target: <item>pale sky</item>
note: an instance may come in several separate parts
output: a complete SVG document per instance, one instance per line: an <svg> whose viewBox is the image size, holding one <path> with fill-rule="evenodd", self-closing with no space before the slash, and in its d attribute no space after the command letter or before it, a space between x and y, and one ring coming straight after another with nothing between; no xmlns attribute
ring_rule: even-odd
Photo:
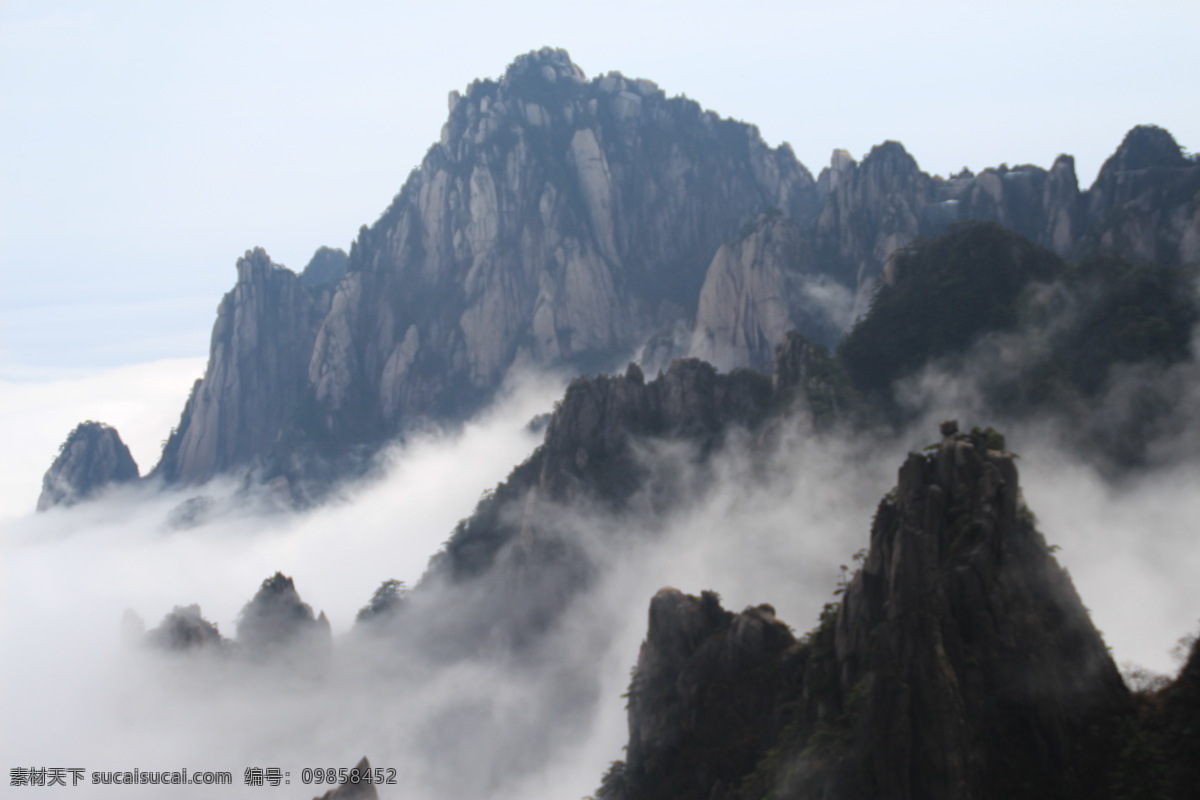
<svg viewBox="0 0 1200 800"><path fill-rule="evenodd" d="M590 77L613 70L654 80L670 95L685 94L723 115L755 123L772 146L787 141L815 175L839 146L859 157L883 139L899 139L931 173L1024 162L1048 166L1060 151L1074 154L1085 186L1128 128L1141 122L1167 126L1185 147L1200 147L1200 109L1193 86L1200 69L1200 3L886 3L570 2L157 2L1 0L0 19L0 378L26 380L169 357L203 356L219 297L233 285L236 258L259 244L278 262L299 270L319 245L347 247L359 228L376 220L441 130L448 94L481 77L498 77L516 55L547 45L565 48Z"/></svg>

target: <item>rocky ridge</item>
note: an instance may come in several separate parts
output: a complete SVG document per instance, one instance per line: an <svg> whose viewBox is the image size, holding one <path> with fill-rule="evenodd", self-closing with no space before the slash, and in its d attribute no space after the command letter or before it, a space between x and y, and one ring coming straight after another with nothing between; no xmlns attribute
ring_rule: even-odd
<svg viewBox="0 0 1200 800"><path fill-rule="evenodd" d="M237 261L238 284L221 301L213 331L209 363L204 377L195 383L176 430L172 431L153 475L171 483L194 484L250 464L274 445L285 425L291 422L304 397L307 362L325 308L309 289L321 283L310 283L289 270L272 263L264 249L256 248Z"/></svg>
<svg viewBox="0 0 1200 800"><path fill-rule="evenodd" d="M1059 567L1021 500L1013 457L993 431L962 433L948 423L941 444L910 456L899 472L898 487L879 504L863 566L842 588L842 602L827 606L820 627L797 643L766 605L731 615L710 594L697 599L664 589L651 602L650 627L630 688L628 760L611 769L597 797L618 798L949 798L1109 798L1122 745L1122 726L1135 718L1131 697L1064 571Z"/></svg>
<svg viewBox="0 0 1200 800"><path fill-rule="evenodd" d="M706 358L723 369L767 365L779 337L793 328L830 347L867 304L878 276L887 274L898 251L968 218L995 221L1067 258L1101 249L1172 264L1200 258L1199 168L1163 129L1133 128L1090 190L1081 192L1070 156L1060 156L1049 170L1023 164L942 178L924 173L899 142L885 142L858 161L840 150L815 181L786 145L771 149L753 126L722 118L683 98L670 98L653 83L612 73L589 80L562 50L543 49L518 58L499 80L475 81L464 93L452 92L443 133L376 224L362 228L348 255L323 248L299 276L275 267L259 249L238 262L238 284L220 305L207 374L198 382L154 474L172 484L197 484L217 475L256 470L257 481L283 480L292 499L307 497L296 481L326 484L342 470L318 466L428 423L458 421L486 403L511 369L528 365L581 371L613 367L644 346L642 366L655 370L681 354Z"/></svg>
<svg viewBox="0 0 1200 800"><path fill-rule="evenodd" d="M277 573L264 580L252 599L243 608L239 616L235 638L231 641L223 637L215 624L204 618L198 605L178 606L165 616L159 626L146 632L142 642L155 650L168 653L203 651L266 664L287 664L311 671L320 671L329 660L332 650L332 636L329 622L324 613L314 615L313 609L300 598L292 578Z"/></svg>

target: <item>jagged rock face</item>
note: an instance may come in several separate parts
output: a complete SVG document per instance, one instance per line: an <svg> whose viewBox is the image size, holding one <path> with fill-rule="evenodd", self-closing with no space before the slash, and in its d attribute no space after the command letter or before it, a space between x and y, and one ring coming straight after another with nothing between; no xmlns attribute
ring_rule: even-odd
<svg viewBox="0 0 1200 800"><path fill-rule="evenodd" d="M422 415L445 417L470 410L489 395L515 361L542 364L605 362L637 347L662 323L688 315L716 247L767 206L797 214L810 200L814 182L788 148L768 149L752 126L721 119L684 99L668 99L651 82L629 80L614 74L588 82L562 51L543 50L518 59L499 82L477 81L461 96L453 92L444 133L376 226L363 230L350 255L350 266L318 335L308 374L328 430L362 438L395 429Z"/></svg>
<svg viewBox="0 0 1200 800"><path fill-rule="evenodd" d="M1200 162L1185 157L1180 147L1166 130L1152 126L1139 126L1129 132L1115 154L1106 161L1087 196L1087 205L1092 228L1081 244L1081 248L1110 250L1134 261L1171 264L1200 262Z"/></svg>
<svg viewBox="0 0 1200 800"><path fill-rule="evenodd" d="M858 311L865 310L876 275L887 277L891 258L916 238L938 235L952 223L970 220L996 222L1065 258L1091 254L1101 248L1133 260L1168 264L1191 263L1200 258L1200 163L1187 159L1168 132L1148 125L1132 129L1115 155L1107 161L1089 192L1080 192L1073 157L1059 155L1050 170L1030 165L990 168L976 175L965 173L946 179L925 175L901 145L891 141L872 149L859 165L844 150L835 151L831 164L818 177L819 211L812 234L819 269L858 291Z"/></svg>
<svg viewBox="0 0 1200 800"><path fill-rule="evenodd" d="M781 667L796 641L787 626L776 619L771 605L751 606L738 615L722 609L716 595L707 591L697 598L668 587L659 591L650 604L648 636L642 645L629 694L629 741L624 780L637 788L636 797L723 797L755 764L779 733L783 715L775 699L782 694L786 673Z"/></svg>
<svg viewBox="0 0 1200 800"><path fill-rule="evenodd" d="M834 344L849 324L853 301L853 292L817 270L809 240L793 220L776 213L762 214L738 239L721 245L709 266L699 297L689 355L706 361L723 370L746 366L761 368L770 366L772 353L788 331L799 329L829 346Z"/></svg>
<svg viewBox="0 0 1200 800"><path fill-rule="evenodd" d="M632 363L623 375L578 378L571 383L547 425L543 444L462 523L433 563L427 576L469 577L493 567L504 550L517 551L537 540L525 510L541 502L585 506L598 502L618 513L628 510L629 500L638 495L644 502L638 513L653 513L679 500L685 487L676 482L685 476L656 475L642 457L647 442L687 442L701 460L717 449L726 433L739 428L753 433L803 402L821 401L823 417L837 418L838 409L850 407L852 390L829 379L834 365L826 351L797 334L790 334L778 348L774 359L777 369L774 378L748 369L719 374L710 364L692 359L679 359L655 379L647 382L640 367Z"/></svg>
<svg viewBox="0 0 1200 800"><path fill-rule="evenodd" d="M951 426L935 454L911 455L900 472L895 498L880 505L872 532L871 549L862 570L848 586L836 623L834 645L841 693L848 698L861 684L864 707L853 729L856 740L847 748L848 758L869 766L871 781L889 796L919 798L1100 797L1104 777L1094 769L1104 765L1106 742L1092 730L1129 711L1128 694L1105 647L1065 572L1057 565L1021 501L1014 459L993 436L959 434Z"/></svg>
<svg viewBox="0 0 1200 800"><path fill-rule="evenodd" d="M770 406L771 389L768 377L745 369L722 375L706 362L690 359L674 360L665 375L647 384L639 367L632 364L623 376L601 376L573 381L548 426L539 471L538 489L557 500L568 500L572 488L587 483L611 499L624 499L640 485L640 472L630 443L637 437L683 438L701 447L708 447L732 425L751 426L762 418Z"/></svg>
<svg viewBox="0 0 1200 800"><path fill-rule="evenodd" d="M271 659L283 658L306 661L318 667L328 659L332 645L330 625L323 612L315 618L312 608L301 600L291 578L278 573L264 581L252 600L242 609L237 626L236 642L250 658Z"/></svg>
<svg viewBox="0 0 1200 800"><path fill-rule="evenodd" d="M818 261L840 281L857 289L860 309L864 309L874 278L880 274L891 255L911 242L920 233L923 210L932 202L933 179L919 170L916 162L898 142L889 142L874 147L859 165L843 151L836 151L831 166L822 172L820 180L828 192L821 200L821 210L813 233Z"/></svg>
<svg viewBox="0 0 1200 800"><path fill-rule="evenodd" d="M1132 718L1129 694L1065 572L1055 562L1022 503L1013 458L994 431L960 434L951 422L935 451L911 455L900 471L898 486L879 506L862 570L845 586L842 603L827 605L820 628L792 647L789 637L753 636L738 645L717 644L730 615L667 590L652 602L651 627L631 689L629 761L608 776L601 797L640 798L913 798L1107 798L1122 721ZM741 766L722 775L715 769L675 770L706 752L721 752L721 725L713 725L705 739L693 736L696 724L736 697L746 731L769 733L764 739L731 731L729 743ZM704 647L731 648L743 658L706 656ZM730 664L744 663L757 680L740 682ZM696 686L670 676L704 675ZM755 609L740 616L747 631Z"/></svg>
<svg viewBox="0 0 1200 800"><path fill-rule="evenodd" d="M174 483L193 484L249 464L268 450L295 414L306 394L305 375L322 308L297 275L272 263L264 250L255 248L237 262L238 283L221 301L212 337L209 364L204 378L196 382L183 412L179 426L171 435L155 473Z"/></svg>
<svg viewBox="0 0 1200 800"><path fill-rule="evenodd" d="M722 368L766 365L779 338L791 328L830 346L868 306L878 276L888 277L898 251L968 218L996 221L1065 257L1107 248L1140 260L1200 261L1200 166L1184 157L1165 130L1135 128L1088 193L1080 193L1071 157L1061 155L1050 169L1005 166L946 179L925 174L899 143L884 142L858 162L841 150L816 182L787 146L769 149L753 126L717 117L686 98L667 98L653 83L612 74L589 81L563 51L547 49L518 58L499 81L475 81L464 94L452 93L443 134L376 224L362 229L348 256L323 248L300 277L272 268L260 250L239 262L239 283L220 308L207 377L198 383L155 473L170 482L194 483L266 459L262 479L307 477L319 485L336 478L337 458L381 444L409 427L461 419L485 404L514 366L562 366L581 371L609 368L644 346L642 364L654 370L680 355L707 358Z"/></svg>
<svg viewBox="0 0 1200 800"><path fill-rule="evenodd" d="M460 523L413 593L417 605L430 587L451 585L463 597L478 597L482 603L474 614L457 609L440 622L438 641L429 646L444 649L447 642L529 643L561 620L575 599L606 566L611 551L628 543L627 530L608 521L630 519L630 530L653 530L652 519L672 512L702 492L715 477L712 466L729 434L746 435L770 448L783 416L818 398L824 408L813 416L828 422L837 418L837 409L850 407L845 388L829 380L831 358L802 337L790 336L777 359L791 370L774 384L769 376L747 369L721 374L705 362L681 358L655 380L647 381L638 365L630 365L623 375L582 378L573 381L550 419L542 446L479 504L471 516Z"/></svg>
<svg viewBox="0 0 1200 800"><path fill-rule="evenodd" d="M129 450L113 427L89 420L77 426L68 437L54 462L43 477L43 487L37 503L37 511L44 511L60 506L69 506L95 496L107 487L135 481L139 478L138 468Z"/></svg>

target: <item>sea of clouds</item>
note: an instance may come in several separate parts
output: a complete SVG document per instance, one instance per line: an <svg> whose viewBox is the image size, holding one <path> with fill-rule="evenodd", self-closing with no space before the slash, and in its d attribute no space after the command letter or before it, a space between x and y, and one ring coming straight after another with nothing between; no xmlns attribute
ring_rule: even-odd
<svg viewBox="0 0 1200 800"><path fill-rule="evenodd" d="M349 644L354 615L385 578L414 584L459 520L539 444L528 423L562 394L561 380L528 376L509 385L497 402L455 433L424 433L384 454L384 475L311 512L263 514L229 503L207 523L182 531L165 524L171 509L197 492L159 492L150 487L124 489L80 507L33 515L40 474L75 421L91 417L118 425L144 471L153 463L200 363L191 360L123 368L80 378L4 386L4 422L13 442L0 525L0 634L4 719L0 749L5 767L228 770L233 787L142 787L156 796L308 798L329 787L301 784L304 767L349 767L365 754L375 766L396 770L397 785L381 788L384 798L576 798L591 792L626 740L623 694L645 630L648 600L665 584L690 592L716 589L731 610L768 601L799 634L813 626L853 553L866 546L875 503L892 486L904 453L934 440L939 415L974 411L964 393L947 392L944 377L926 375L946 400L902 437L816 435L801 418L776 430L765 454L763 439L733 435L721 457L701 468L688 449L647 443L644 456L666 474L709 468L704 490L670 513L617 522L594 509L544 508L541 523L569 533L605 568L528 658L488 649L446 663L396 641ZM1114 484L1073 454L1050 432L1033 425L1007 432L1019 459L1025 496L1117 658L1168 673L1172 644L1196 627L1200 595L1193 579L1200 562L1193 521L1200 515L1194 460L1176 457L1137 479ZM176 605L195 604L232 637L240 609L276 570L293 577L303 600L329 617L335 637L334 665L319 678L216 659L154 658L121 643L127 609L153 627ZM290 773L290 786L244 787L247 767L278 767ZM425 598L443 613L477 613L478 603L444 591ZM89 786L74 796L128 797L135 789ZM219 499L233 496L235 486L214 484L202 491Z"/></svg>

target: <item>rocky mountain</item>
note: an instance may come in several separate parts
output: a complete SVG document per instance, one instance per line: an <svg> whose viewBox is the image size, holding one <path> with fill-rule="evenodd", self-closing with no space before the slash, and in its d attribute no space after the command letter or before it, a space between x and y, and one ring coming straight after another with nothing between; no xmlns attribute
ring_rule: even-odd
<svg viewBox="0 0 1200 800"><path fill-rule="evenodd" d="M592 509L616 519L637 519L642 525L658 516L666 517L715 478L707 469L731 434L748 434L769 449L775 430L772 426L791 414L811 414L819 425L833 424L833 409L850 409L856 404L852 388L839 381L828 352L795 333L777 348L778 372L772 377L748 369L719 374L710 364L694 359L675 360L666 372L647 382L639 366L631 363L623 375L580 378L571 383L548 424L543 444L456 527L403 608L409 614L424 614L423 625L436 616L437 642L425 643L431 649L444 649L448 642L492 642L507 649L535 642L560 622L573 600L607 570L607 560L597 550L630 545L617 525L606 545L573 533L556 509ZM654 446L684 445L694 456L692 471L677 471L655 461ZM459 605L443 618L440 609L424 607L422 598L447 592L478 608L466 614Z"/></svg>
<svg viewBox="0 0 1200 800"><path fill-rule="evenodd" d="M1184 671L1168 693L1152 701L1130 695L1072 585L1021 499L1014 457L992 429L962 433L947 423L941 443L909 457L877 511L860 570L838 587L841 600L826 607L818 630L798 639L767 602L733 614L710 592L694 598L666 588L651 601L650 626L629 691L629 742L625 758L606 774L598 797L634 798L891 797L1131 797L1122 788L1141 778L1145 753L1153 785L1185 787L1190 768L1186 753L1194 719L1194 669ZM580 601L614 569L613 552L635 553L681 503L709 491L732 434L754 453L769 453L781 424L800 415L825 424L845 422L857 398L828 351L792 332L776 352L771 377L745 369L723 374L701 361L681 359L652 381L634 364L621 375L576 379L551 417L543 445L460 524L411 593L394 580L383 583L331 660L327 629L281 574L268 579L245 610L237 633L241 653L254 641L270 642L270 669L311 671L315 664L405 664L405 682L431 680L497 658L508 680L529 675L536 689L511 716L456 687L453 702L424 721L414 747L439 769L436 796L463 796L504 784L578 732L598 696L594 660L606 634ZM570 519L589 514L608 523L581 530ZM585 645L564 636L582 625L589 631ZM275 646L298 637L310 647ZM677 456L656 459L660 445Z"/></svg>
<svg viewBox="0 0 1200 800"><path fill-rule="evenodd" d="M224 650L230 645L221 635L217 626L203 617L200 606L196 604L185 606L178 606L166 615L158 627L147 631L142 642L165 652L187 652L199 649L205 649L219 652Z"/></svg>
<svg viewBox="0 0 1200 800"><path fill-rule="evenodd" d="M722 609L715 593L694 598L666 588L651 601L649 629L630 688L628 757L610 770L597 797L614 798L987 798L1097 798L1122 796L1113 790L1129 759L1128 725L1137 725L1134 704L1082 603L1023 504L1014 459L994 431L960 433L954 423L945 423L941 444L910 456L899 472L897 487L879 504L862 567L839 590L841 601L827 606L819 629L796 641L767 604L735 614ZM1190 758L1175 754L1172 764L1182 768Z"/></svg>
<svg viewBox="0 0 1200 800"><path fill-rule="evenodd" d="M722 368L768 366L774 347L789 329L832 347L868 304L876 281L905 247L965 219L991 220L1068 259L1102 249L1170 265L1200 259L1200 170L1164 129L1134 128L1088 190L1081 192L1070 156L1060 156L1049 170L1025 164L942 178L924 173L900 144L886 141L858 161L840 149L815 181L787 146L769 148L752 125L721 118L688 99L667 97L655 84L611 73L589 80L562 50L546 49L518 57L499 80L476 80L464 93L452 92L441 137L375 224L362 227L348 255L324 247L299 276L273 265L260 248L238 261L238 282L218 310L208 370L193 391L154 475L172 484L198 484L216 475L256 470L257 481L283 480L294 501L306 502L302 481L324 485L348 468L330 465L428 422L454 422L483 406L513 368L610 369L634 356L652 372L679 356L701 357Z"/></svg>
<svg viewBox="0 0 1200 800"><path fill-rule="evenodd" d="M303 399L308 359L324 311L329 307L312 289L320 287L273 263L261 248L249 251L237 263L238 282L220 303L212 336L210 359L205 376L196 382L182 414L180 424L171 434L153 474L171 483L193 484L248 464L271 448Z"/></svg>
<svg viewBox="0 0 1200 800"><path fill-rule="evenodd" d="M138 480L138 468L129 450L114 428L99 422L88 421L80 424L71 432L53 463L43 478L43 487L37 503L37 511L45 511L55 507L72 505L95 496L108 487Z"/></svg>
<svg viewBox="0 0 1200 800"><path fill-rule="evenodd" d="M314 615L312 607L302 601L291 578L278 573L264 581L254 596L242 610L238 621L236 641L249 658L283 661L320 662L328 658L332 643L330 625L324 613Z"/></svg>
<svg viewBox="0 0 1200 800"><path fill-rule="evenodd" d="M314 616L313 609L300 598L292 578L277 573L264 580L252 599L244 606L238 618L236 636L231 641L222 636L215 624L204 618L198 605L178 606L165 616L159 625L145 633L142 643L156 650L170 653L211 652L259 663L299 665L302 671L319 671L329 659L332 647L330 626L324 612Z"/></svg>

